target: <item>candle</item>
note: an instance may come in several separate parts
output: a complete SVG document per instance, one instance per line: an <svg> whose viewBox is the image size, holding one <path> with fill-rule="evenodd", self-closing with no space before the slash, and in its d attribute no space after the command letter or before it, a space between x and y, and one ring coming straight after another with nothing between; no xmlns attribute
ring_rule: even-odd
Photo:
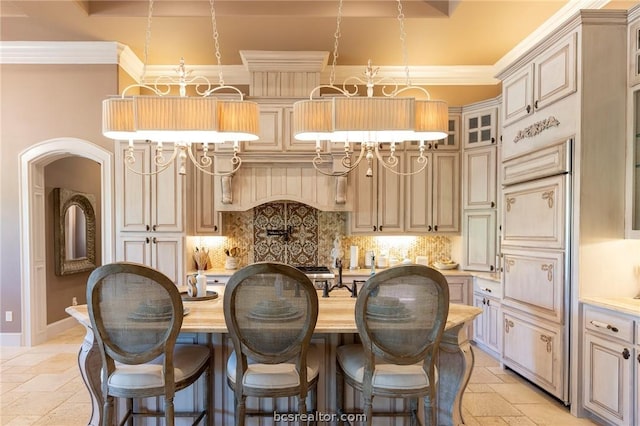
<svg viewBox="0 0 640 426"><path fill-rule="evenodd" d="M358 246L351 246L350 249L350 269L358 269Z"/></svg>

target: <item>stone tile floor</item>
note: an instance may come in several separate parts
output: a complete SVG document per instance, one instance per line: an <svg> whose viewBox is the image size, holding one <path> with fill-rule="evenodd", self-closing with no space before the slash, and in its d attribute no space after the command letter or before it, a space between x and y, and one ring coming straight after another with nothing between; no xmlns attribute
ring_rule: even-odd
<svg viewBox="0 0 640 426"><path fill-rule="evenodd" d="M91 410L89 396L77 368L77 353L85 331L80 325L41 345L32 348L0 347L0 426L44 425L49 426L86 426ZM496 360L475 347L476 364L463 400L463 414L467 425L543 425L552 426L592 425L591 420L574 418L563 405L510 371L502 369Z"/></svg>

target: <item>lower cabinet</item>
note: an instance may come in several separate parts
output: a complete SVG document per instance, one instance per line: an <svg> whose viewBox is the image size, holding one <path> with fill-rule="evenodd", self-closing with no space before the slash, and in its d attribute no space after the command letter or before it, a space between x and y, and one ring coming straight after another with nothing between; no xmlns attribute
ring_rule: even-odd
<svg viewBox="0 0 640 426"><path fill-rule="evenodd" d="M474 320L473 327L473 339L476 344L491 353L494 357L499 358L501 347L502 333L501 320L500 316L501 310L500 300L494 297L488 296L480 292L475 292L473 305L482 309L484 311Z"/></svg>
<svg viewBox="0 0 640 426"><path fill-rule="evenodd" d="M503 305L502 310L503 334L503 344L502 359L504 364L560 399L566 400L566 393L564 375L564 350L563 345L564 339L562 326L534 317L529 316Z"/></svg>
<svg viewBox="0 0 640 426"><path fill-rule="evenodd" d="M586 305L583 310L584 318L584 336L583 353L584 367L583 402L586 409L600 418L612 424L619 425L631 425L638 424L640 417L638 410L638 394L634 397L634 387L639 392L638 384L640 372L640 351L633 344L633 332L634 322L632 318L610 311Z"/></svg>
<svg viewBox="0 0 640 426"><path fill-rule="evenodd" d="M140 263L156 269L168 276L172 281L178 285L186 284L182 281L184 276L183 270L185 263L184 237L182 235L148 234L124 234L117 237L116 254L116 260Z"/></svg>

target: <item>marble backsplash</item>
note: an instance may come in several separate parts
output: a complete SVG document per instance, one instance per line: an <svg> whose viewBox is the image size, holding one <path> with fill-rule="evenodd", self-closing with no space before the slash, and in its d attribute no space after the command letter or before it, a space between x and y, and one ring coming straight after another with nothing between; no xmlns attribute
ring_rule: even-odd
<svg viewBox="0 0 640 426"><path fill-rule="evenodd" d="M238 267L259 261L270 260L299 265L331 265L334 243L337 237L343 256L343 264L346 268L350 263L350 246L358 246L358 266L365 268L365 250L372 250L377 254L384 253L401 261L404 254L413 261L418 254L428 256L430 262L451 258L453 241L449 236L411 236L407 235L393 236L363 236L347 235L347 213L321 211L304 204L289 202L277 202L264 204L249 211L223 213L224 238L190 237L187 245L190 250L195 246L207 245L209 250L209 268L224 268L226 258L225 249L236 248ZM291 231L284 239L289 226Z"/></svg>

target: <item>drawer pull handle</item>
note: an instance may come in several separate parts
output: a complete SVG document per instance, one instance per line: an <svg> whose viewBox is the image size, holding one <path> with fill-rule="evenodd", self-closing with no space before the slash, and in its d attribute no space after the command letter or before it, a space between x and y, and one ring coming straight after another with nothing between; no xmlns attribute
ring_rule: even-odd
<svg viewBox="0 0 640 426"><path fill-rule="evenodd" d="M513 328L514 326L514 325L513 321L509 320L510 319L505 319L505 332L508 333L509 333L510 328Z"/></svg>
<svg viewBox="0 0 640 426"><path fill-rule="evenodd" d="M546 349L548 353L551 353L552 351L552 338L549 336L544 335L540 335L540 340L546 343Z"/></svg>
<svg viewBox="0 0 640 426"><path fill-rule="evenodd" d="M612 331L613 332L617 333L619 330L618 328L613 326L609 324L604 323L599 321L593 320L591 320L590 323L594 326L598 328L605 328Z"/></svg>
<svg viewBox="0 0 640 426"><path fill-rule="evenodd" d="M639 353L637 357L638 363L640 363L640 355Z"/></svg>
<svg viewBox="0 0 640 426"><path fill-rule="evenodd" d="M493 291L489 288L488 288L484 287L486 288L481 288L482 291L489 293L490 293Z"/></svg>
<svg viewBox="0 0 640 426"><path fill-rule="evenodd" d="M630 355L630 350L629 352L628 348L624 348L622 355L625 360L629 359Z"/></svg>

